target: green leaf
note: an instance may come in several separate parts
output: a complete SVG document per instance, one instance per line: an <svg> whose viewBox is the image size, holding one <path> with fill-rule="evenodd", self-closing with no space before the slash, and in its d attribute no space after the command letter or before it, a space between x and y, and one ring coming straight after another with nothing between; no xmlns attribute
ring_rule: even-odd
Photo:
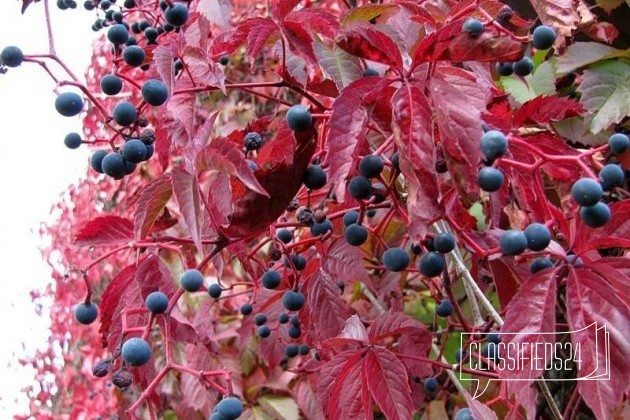
<svg viewBox="0 0 630 420"><path fill-rule="evenodd" d="M599 133L595 134L590 133L589 127L592 120L592 116L585 118L579 116L566 119L562 121L553 122L552 125L558 134L565 139L585 145L597 147L607 143L609 138L613 134L612 130L608 131L603 131Z"/></svg>
<svg viewBox="0 0 630 420"><path fill-rule="evenodd" d="M359 59L349 54L335 45L332 49L324 45L321 41L315 40L314 46L314 50L320 65L325 72L331 77L340 91L354 81L359 79L362 75Z"/></svg>
<svg viewBox="0 0 630 420"><path fill-rule="evenodd" d="M532 74L525 77L525 81L515 76L505 77L501 78L501 82L505 90L512 95L515 100L521 104L526 102L540 95L548 95L555 94L555 89L554 66L550 61L544 61Z"/></svg>
<svg viewBox="0 0 630 420"><path fill-rule="evenodd" d="M560 75L570 72L582 67L607 59L619 57L625 57L630 58L630 51L624 51L616 49L606 45L594 42L578 42L571 45L563 55L558 58L556 65L556 73Z"/></svg>
<svg viewBox="0 0 630 420"><path fill-rule="evenodd" d="M587 110L595 114L590 126L590 131L595 134L607 128L612 124L618 123L626 116L630 115L630 64L626 61L611 60L596 65L584 71L583 80L578 89L582 94L581 101Z"/></svg>
<svg viewBox="0 0 630 420"><path fill-rule="evenodd" d="M369 5L358 7L353 9L347 14L343 17L341 22L343 27L347 27L351 22L360 21L369 21L385 13L399 10L398 9L398 5L392 4L387 4L385 5Z"/></svg>
<svg viewBox="0 0 630 420"><path fill-rule="evenodd" d="M260 406L270 415L274 418L291 419L295 419L299 418L299 409L296 402L292 398L275 395L267 395L259 399Z"/></svg>

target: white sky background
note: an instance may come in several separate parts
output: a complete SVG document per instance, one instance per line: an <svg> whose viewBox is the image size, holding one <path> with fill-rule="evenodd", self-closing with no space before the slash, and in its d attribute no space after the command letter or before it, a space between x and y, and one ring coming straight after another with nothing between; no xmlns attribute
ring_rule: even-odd
<svg viewBox="0 0 630 420"><path fill-rule="evenodd" d="M60 116L54 109L54 81L38 66L28 62L0 77L0 379L0 417L5 418L26 412L27 400L21 389L32 382L32 372L19 366L16 358L32 353L32 349L44 345L48 332L48 319L36 317L29 293L31 289L44 287L50 280L50 269L43 260L38 249L41 242L37 233L40 221L49 220L50 207L68 186L86 173L88 154L86 149L68 150L63 143L64 136L71 131L81 132L80 117L68 118ZM83 9L81 0L76 10L59 11L53 0L50 6L57 53L81 79L90 61L92 41L97 35L90 29L96 15ZM0 0L0 49L8 45L17 45L26 54L48 53L48 41L44 16L43 2L31 4L24 15L20 15L21 1ZM22 342L27 346L26 354Z"/></svg>

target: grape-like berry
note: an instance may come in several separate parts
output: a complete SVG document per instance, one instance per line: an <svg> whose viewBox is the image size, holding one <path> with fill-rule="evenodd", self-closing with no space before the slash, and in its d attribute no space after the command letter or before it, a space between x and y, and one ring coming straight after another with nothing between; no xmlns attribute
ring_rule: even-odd
<svg viewBox="0 0 630 420"><path fill-rule="evenodd" d="M145 59L145 53L142 47L136 45L132 45L125 48L123 52L123 58L124 62L130 66L135 67L141 66Z"/></svg>
<svg viewBox="0 0 630 420"><path fill-rule="evenodd" d="M407 253L403 248L398 247L394 247L386 250L383 254L382 258L384 266L389 270L395 272L399 272L404 270L408 267L409 263L409 257Z"/></svg>
<svg viewBox="0 0 630 420"><path fill-rule="evenodd" d="M478 184L481 189L487 192L494 192L500 189L503 183L504 179L503 173L499 170L492 167L485 167L479 171L477 179Z"/></svg>
<svg viewBox="0 0 630 420"><path fill-rule="evenodd" d="M505 135L499 131L491 130L485 133L484 133L481 139L481 148L482 152L488 160L492 161L502 156L506 153L508 144L507 139Z"/></svg>
<svg viewBox="0 0 630 420"><path fill-rule="evenodd" d="M436 252L432 251L427 253L421 257L419 265L419 269L421 274L427 277L433 277L437 276L441 274L445 268L445 261L444 256Z"/></svg>
<svg viewBox="0 0 630 420"><path fill-rule="evenodd" d="M312 235L315 236L320 236L325 234L329 231L333 231L333 226L331 221L327 219L323 220L325 221L319 222L315 222L311 225L310 230Z"/></svg>
<svg viewBox="0 0 630 420"><path fill-rule="evenodd" d="M446 317L450 316L453 312L454 309L452 304L450 300L446 299L443 299L436 307L436 314L441 317Z"/></svg>
<svg viewBox="0 0 630 420"><path fill-rule="evenodd" d="M128 126L132 124L136 121L137 117L137 112L135 107L129 102L125 102L118 103L115 107L112 114L114 121L118 124L122 126Z"/></svg>
<svg viewBox="0 0 630 420"><path fill-rule="evenodd" d="M369 198L372 194L372 186L368 178L364 176L356 176L350 180L348 185L348 189L352 197L356 199L365 199Z"/></svg>
<svg viewBox="0 0 630 420"><path fill-rule="evenodd" d="M166 86L161 80L151 79L144 83L142 87L141 92L143 99L148 103L153 106L161 106L167 101L168 97L168 91Z"/></svg>
<svg viewBox="0 0 630 420"><path fill-rule="evenodd" d="M196 292L203 286L204 278L201 272L195 269L189 269L182 274L180 278L180 283L183 289L189 292Z"/></svg>
<svg viewBox="0 0 630 420"><path fill-rule="evenodd" d="M580 213L581 218L585 224L593 228L597 228L602 226L606 224L610 219L611 213L610 209L608 205L602 202L599 202L592 206L585 206L581 208Z"/></svg>
<svg viewBox="0 0 630 420"><path fill-rule="evenodd" d="M436 378L431 377L427 378L424 382L424 387L425 391L429 393L433 393L437 391L439 388L439 383Z"/></svg>
<svg viewBox="0 0 630 420"><path fill-rule="evenodd" d="M500 76L510 76L513 72L513 67L512 63L497 63L495 67L497 72Z"/></svg>
<svg viewBox="0 0 630 420"><path fill-rule="evenodd" d="M67 134L64 139L64 143L67 148L72 149L76 149L80 147L82 143L82 141L81 136L77 133L74 132Z"/></svg>
<svg viewBox="0 0 630 420"><path fill-rule="evenodd" d="M121 354L126 363L132 366L142 366L150 360L152 353L149 343L141 338L135 337L127 340L122 344Z"/></svg>
<svg viewBox="0 0 630 420"><path fill-rule="evenodd" d="M311 128L313 121L312 116L310 112L305 106L301 105L293 105L289 110L286 115L286 121L290 128L294 131L305 131Z"/></svg>
<svg viewBox="0 0 630 420"><path fill-rule="evenodd" d="M380 77L380 75L378 71L372 68L368 68L362 73L363 77L372 77L370 76Z"/></svg>
<svg viewBox="0 0 630 420"><path fill-rule="evenodd" d="M109 41L116 45L120 45L125 43L128 39L129 36L127 28L122 24L118 23L110 27L107 33L107 37Z"/></svg>
<svg viewBox="0 0 630 420"><path fill-rule="evenodd" d="M268 317L263 313L259 313L254 317L254 321L255 325L259 326L263 325L268 321Z"/></svg>
<svg viewBox="0 0 630 420"><path fill-rule="evenodd" d="M630 147L630 138L626 134L620 133L615 133L610 137L608 142L610 150L614 154L620 154L626 152Z"/></svg>
<svg viewBox="0 0 630 420"><path fill-rule="evenodd" d="M599 174L599 178L601 179L602 186L604 190L611 190L622 185L625 177L624 171L619 165L615 164L606 164L602 169Z"/></svg>
<svg viewBox="0 0 630 420"><path fill-rule="evenodd" d="M532 35L532 43L535 48L539 50L545 50L551 48L557 37L556 33L554 29L550 27L545 25L537 26Z"/></svg>
<svg viewBox="0 0 630 420"><path fill-rule="evenodd" d="M550 259L546 258L539 257L539 258L534 259L530 265L530 274L534 274L539 271L553 266L553 262Z"/></svg>
<svg viewBox="0 0 630 420"><path fill-rule="evenodd" d="M14 68L19 66L23 62L24 58L22 51L18 47L14 46L6 46L0 54L0 59L5 66Z"/></svg>
<svg viewBox="0 0 630 420"><path fill-rule="evenodd" d="M96 150L91 156L90 161L90 165L95 171L99 173L103 173L102 166L102 162L104 158L108 153L104 150Z"/></svg>
<svg viewBox="0 0 630 420"><path fill-rule="evenodd" d="M145 301L145 305L151 312L155 314L164 313L168 307L169 300L167 295L160 291L155 291L148 295Z"/></svg>
<svg viewBox="0 0 630 420"><path fill-rule="evenodd" d="M179 27L185 24L188 18L188 9L184 4L180 3L174 3L172 7L167 8L165 12L165 18L167 23L175 27Z"/></svg>
<svg viewBox="0 0 630 420"><path fill-rule="evenodd" d="M263 140L261 135L256 132L248 132L244 137L244 145L247 151L252 151L257 150L261 148L263 144Z"/></svg>
<svg viewBox="0 0 630 420"><path fill-rule="evenodd" d="M281 229L277 232L276 236L280 241L286 244L290 243L293 239L293 234L287 229Z"/></svg>
<svg viewBox="0 0 630 420"><path fill-rule="evenodd" d="M282 298L282 302L284 307L289 311L299 311L303 306L305 302L305 296L300 292L295 292L290 290L285 292Z"/></svg>
<svg viewBox="0 0 630 420"><path fill-rule="evenodd" d="M318 165L312 165L307 168L303 176L302 180L305 186L311 190L316 190L321 188L325 186L327 181L327 176L323 169Z"/></svg>
<svg viewBox="0 0 630 420"><path fill-rule="evenodd" d="M511 256L521 254L527 248L528 244L528 240L524 233L520 231L516 230L509 230L504 232L499 241L500 248L503 254Z"/></svg>
<svg viewBox="0 0 630 420"><path fill-rule="evenodd" d="M348 211L344 216L343 218L344 226L347 227L358 222L359 213L357 211L351 210L353 211Z"/></svg>
<svg viewBox="0 0 630 420"><path fill-rule="evenodd" d="M211 297L216 299L220 297L223 291L222 287L218 284L216 283L212 283L208 288L208 292Z"/></svg>
<svg viewBox="0 0 630 420"><path fill-rule="evenodd" d="M284 324L288 323L290 318L288 314L284 312L282 313L280 313L278 317L278 321L280 324Z"/></svg>
<svg viewBox="0 0 630 420"><path fill-rule="evenodd" d="M363 244L367 241L368 235L368 230L364 226L356 224L350 224L346 229L344 235L345 239L350 245L355 246L359 246Z"/></svg>
<svg viewBox="0 0 630 420"><path fill-rule="evenodd" d="M266 338L270 336L271 332L270 328L266 325L260 325L257 329L257 334L262 338Z"/></svg>
<svg viewBox="0 0 630 420"><path fill-rule="evenodd" d="M268 289L275 289L280 284L282 279L280 273L274 270L269 270L263 274L261 278L261 282L264 287Z"/></svg>
<svg viewBox="0 0 630 420"><path fill-rule="evenodd" d="M81 303L75 306L74 310L74 314L77 321L82 324L88 325L95 321L98 315L98 308L94 303L90 302L89 304Z"/></svg>
<svg viewBox="0 0 630 420"><path fill-rule="evenodd" d="M246 303L242 305L240 309L241 314L245 316L249 315L252 313L253 309L252 305L250 303Z"/></svg>
<svg viewBox="0 0 630 420"><path fill-rule="evenodd" d="M290 358L296 357L298 355L299 351L299 347L297 344L291 343L285 348L285 355Z"/></svg>
<svg viewBox="0 0 630 420"><path fill-rule="evenodd" d="M468 18L462 25L462 30L468 33L469 37L477 37L483 33L484 27L482 22L476 19L472 18Z"/></svg>
<svg viewBox="0 0 630 420"><path fill-rule="evenodd" d="M452 251L455 247L455 239L452 234L448 233L438 233L433 239L433 245L436 251L443 253L448 253Z"/></svg>
<svg viewBox="0 0 630 420"><path fill-rule="evenodd" d="M126 160L133 163L140 163L146 159L147 151L147 147L141 140L137 139L131 139L126 142L123 146L121 151L124 158Z"/></svg>
<svg viewBox="0 0 630 420"><path fill-rule="evenodd" d="M475 420L471 410L469 409L471 408L465 408L461 409L457 412L454 420Z"/></svg>
<svg viewBox="0 0 630 420"><path fill-rule="evenodd" d="M103 77L100 82L100 86L102 91L107 95L111 96L116 95L121 92L123 87L123 83L121 79L117 76L113 74L108 74Z"/></svg>
<svg viewBox="0 0 630 420"><path fill-rule="evenodd" d="M126 168L126 164L125 160L121 154L117 152L110 152L103 158L101 166L104 173L116 179L119 179L125 175Z"/></svg>
<svg viewBox="0 0 630 420"><path fill-rule="evenodd" d="M574 200L579 204L583 206L592 206L601 200L603 194L603 190L600 183L590 178L581 178L572 185L571 194Z"/></svg>
<svg viewBox="0 0 630 420"><path fill-rule="evenodd" d="M513 70L516 75L521 76L527 76L532 72L534 68L534 64L530 57L523 57L522 59L514 63L513 64Z"/></svg>
<svg viewBox="0 0 630 420"><path fill-rule="evenodd" d="M528 248L533 251L541 251L545 249L549 244L551 240L551 234L548 229L544 224L536 223L532 223L524 230L524 234L527 239L528 244Z"/></svg>
<svg viewBox="0 0 630 420"><path fill-rule="evenodd" d="M382 171L384 167L383 161L379 156L373 155L367 155L360 160L359 166L359 170L362 175L368 178L374 178L379 176Z"/></svg>
<svg viewBox="0 0 630 420"><path fill-rule="evenodd" d="M70 117L77 115L82 111L84 106L82 98L78 94L71 92L64 92L57 97L55 101L55 107L58 112L63 116Z"/></svg>

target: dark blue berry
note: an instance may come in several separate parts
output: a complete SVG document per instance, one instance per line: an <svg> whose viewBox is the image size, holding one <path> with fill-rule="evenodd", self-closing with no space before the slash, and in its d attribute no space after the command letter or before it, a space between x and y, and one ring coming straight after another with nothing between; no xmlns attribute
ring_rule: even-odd
<svg viewBox="0 0 630 420"><path fill-rule="evenodd" d="M351 224L346 228L344 236L346 241L353 246L359 246L363 244L367 241L368 235L368 230L364 226L356 224Z"/></svg>
<svg viewBox="0 0 630 420"><path fill-rule="evenodd" d="M105 360L100 360L95 364L94 365L92 369L92 372L95 377L104 377L108 374L110 365L111 365L111 361L107 359L103 359Z"/></svg>
<svg viewBox="0 0 630 420"><path fill-rule="evenodd" d="M433 277L437 276L441 274L445 268L445 261L444 256L437 252L432 251L428 252L421 257L419 264L419 269L421 274L427 277Z"/></svg>
<svg viewBox="0 0 630 420"><path fill-rule="evenodd" d="M310 350L308 346L308 345L303 344L299 346L299 354L302 355L306 355L308 354Z"/></svg>
<svg viewBox="0 0 630 420"><path fill-rule="evenodd" d="M143 31L144 35L148 42L149 43L154 43L158 37L159 33L157 29L153 27L148 27Z"/></svg>
<svg viewBox="0 0 630 420"><path fill-rule="evenodd" d="M500 76L510 76L513 72L513 67L512 63L497 63L495 67L497 72Z"/></svg>
<svg viewBox="0 0 630 420"><path fill-rule="evenodd" d="M147 151L147 147L141 140L137 139L129 139L123 146L121 151L124 158L126 160L133 163L140 163L146 159Z"/></svg>
<svg viewBox="0 0 630 420"><path fill-rule="evenodd" d="M124 44L127 40L129 36L127 28L122 24L118 23L110 27L107 33L108 40L114 44L119 45Z"/></svg>
<svg viewBox="0 0 630 420"><path fill-rule="evenodd" d="M356 199L365 199L369 198L372 194L372 186L368 178L363 176L356 176L349 181L348 188L351 196Z"/></svg>
<svg viewBox="0 0 630 420"><path fill-rule="evenodd" d="M397 152L393 154L390 160L392 164L392 165L396 171L400 172L400 167L399 160L400 156L399 152Z"/></svg>
<svg viewBox="0 0 630 420"><path fill-rule="evenodd" d="M185 24L188 18L188 9L184 4L180 3L176 3L170 7L166 9L165 14L165 18L167 23L175 27L179 27Z"/></svg>
<svg viewBox="0 0 630 420"><path fill-rule="evenodd" d="M100 85L102 91L107 95L116 95L121 92L123 87L123 83L121 79L117 76L113 74L109 74L104 76L101 80Z"/></svg>
<svg viewBox="0 0 630 420"><path fill-rule="evenodd" d="M223 291L222 287L218 284L216 283L212 283L208 288L208 292L211 297L216 299L220 297Z"/></svg>
<svg viewBox="0 0 630 420"><path fill-rule="evenodd" d="M261 135L256 132L248 132L244 137L244 145L247 151L252 151L257 150L261 148L263 144L263 140Z"/></svg>
<svg viewBox="0 0 630 420"><path fill-rule="evenodd" d="M601 179L602 186L604 190L610 190L614 188L622 185L625 177L624 171L619 165L615 164L606 164L602 169L599 174L599 178Z"/></svg>
<svg viewBox="0 0 630 420"><path fill-rule="evenodd" d="M121 354L126 363L132 366L142 366L150 360L152 353L149 343L141 338L135 337L127 340L122 344Z"/></svg>
<svg viewBox="0 0 630 420"><path fill-rule="evenodd" d="M152 145L147 145L147 152L145 160L148 160L153 156L154 152L154 146Z"/></svg>
<svg viewBox="0 0 630 420"><path fill-rule="evenodd" d="M161 106L167 101L168 97L168 91L166 86L161 80L151 79L144 83L142 87L141 92L143 99L148 103L153 106Z"/></svg>
<svg viewBox="0 0 630 420"><path fill-rule="evenodd" d="M593 206L601 200L603 194L603 190L600 183L590 178L581 178L573 184L571 191L573 199L579 204L583 206Z"/></svg>
<svg viewBox="0 0 630 420"><path fill-rule="evenodd" d="M252 305L250 303L246 303L242 305L240 309L241 314L245 316L249 315L252 313L253 309Z"/></svg>
<svg viewBox="0 0 630 420"><path fill-rule="evenodd" d="M356 211L352 210L353 211L349 211L344 215L343 220L344 226L347 227L358 222L359 213Z"/></svg>
<svg viewBox="0 0 630 420"><path fill-rule="evenodd" d="M124 176L126 168L126 164L125 160L121 154L117 152L110 152L103 158L101 166L103 171L103 173L116 179L118 179Z"/></svg>
<svg viewBox="0 0 630 420"><path fill-rule="evenodd" d="M280 273L274 270L271 270L264 273L261 278L261 282L263 286L268 289L275 289L280 284L282 279Z"/></svg>
<svg viewBox="0 0 630 420"><path fill-rule="evenodd" d="M530 57L523 57L522 59L514 63L513 64L513 70L516 75L521 76L527 76L532 72L534 68L534 64Z"/></svg>
<svg viewBox="0 0 630 420"><path fill-rule="evenodd" d="M374 69L370 68L368 68L362 73L363 77L369 77L371 76L380 77L380 75L378 71Z"/></svg>
<svg viewBox="0 0 630 420"><path fill-rule="evenodd" d="M125 0L123 4L124 7L128 9L134 8L136 5L135 0Z"/></svg>
<svg viewBox="0 0 630 420"><path fill-rule="evenodd" d="M125 175L128 175L134 172L138 164L127 161L125 161L126 166L125 167Z"/></svg>
<svg viewBox="0 0 630 420"><path fill-rule="evenodd" d="M294 254L290 256L292 262L295 269L299 271L303 270L306 266L307 262L306 258L300 255ZM289 259L288 261L286 258L284 263L286 267L291 267L291 263L289 263Z"/></svg>
<svg viewBox="0 0 630 420"><path fill-rule="evenodd" d="M479 171L477 179L477 183L481 189L487 192L493 192L499 190L503 183L504 179L503 173L499 170L492 167L485 167Z"/></svg>
<svg viewBox="0 0 630 420"><path fill-rule="evenodd" d="M169 300L166 294L160 291L155 291L148 295L145 301L145 305L151 312L155 314L164 313L168 307Z"/></svg>
<svg viewBox="0 0 630 420"><path fill-rule="evenodd" d="M125 48L123 52L123 58L124 62L130 66L135 67L141 66L145 59L145 53L142 47L136 45L132 45Z"/></svg>
<svg viewBox="0 0 630 420"><path fill-rule="evenodd" d="M180 278L180 283L183 289L189 292L195 292L199 290L203 285L204 279L203 274L199 271L195 269L189 269L182 274Z"/></svg>
<svg viewBox="0 0 630 420"><path fill-rule="evenodd" d="M452 304L450 300L446 299L443 299L436 307L436 314L441 317L446 317L450 316L453 312L454 309Z"/></svg>
<svg viewBox="0 0 630 420"><path fill-rule="evenodd" d="M437 379L430 377L431 378L427 378L424 382L424 388L426 392L431 393L435 393L439 388L439 383Z"/></svg>
<svg viewBox="0 0 630 420"><path fill-rule="evenodd" d="M99 173L103 173L102 164L102 162L104 158L108 153L104 150L96 150L91 156L90 161L90 165L95 171Z"/></svg>
<svg viewBox="0 0 630 420"><path fill-rule="evenodd" d="M471 410L470 408L464 408L462 409L461 409L457 412L454 420L475 420Z"/></svg>
<svg viewBox="0 0 630 420"><path fill-rule="evenodd" d="M290 290L285 292L282 298L282 302L284 307L289 311L299 311L303 306L305 302L305 296L300 292L295 292Z"/></svg>
<svg viewBox="0 0 630 420"><path fill-rule="evenodd" d="M219 63L224 66L228 65L230 60L228 55L222 55L219 59Z"/></svg>
<svg viewBox="0 0 630 420"><path fill-rule="evenodd" d="M536 223L532 223L524 230L524 234L527 239L528 244L528 248L533 251L541 251L545 249L549 244L551 240L551 235L548 228L544 224Z"/></svg>
<svg viewBox="0 0 630 420"><path fill-rule="evenodd" d="M327 181L327 177L325 172L320 166L316 165L312 165L307 168L303 176L302 180L304 184L308 189L312 190L316 190L321 188L325 186Z"/></svg>
<svg viewBox="0 0 630 420"><path fill-rule="evenodd" d="M286 120L289 127L294 131L303 131L307 130L311 128L313 123L312 115L308 109L302 105L293 105L289 110L286 115Z"/></svg>
<svg viewBox="0 0 630 420"><path fill-rule="evenodd" d="M285 355L290 358L296 357L298 355L299 351L299 347L297 344L291 343L285 348Z"/></svg>
<svg viewBox="0 0 630 420"><path fill-rule="evenodd" d="M136 121L137 117L137 111L135 107L129 102L121 102L115 106L112 114L114 121L118 124L122 126L128 126L132 124Z"/></svg>
<svg viewBox="0 0 630 420"><path fill-rule="evenodd" d="M260 325L257 329L257 334L262 338L266 338L270 336L271 332L270 328L266 325Z"/></svg>
<svg viewBox="0 0 630 420"><path fill-rule="evenodd" d="M491 343L498 344L501 342L501 338L500 333L496 332L490 332L487 336L487 341Z"/></svg>
<svg viewBox="0 0 630 420"><path fill-rule="evenodd" d="M62 115L68 117L76 116L82 111L84 106L82 98L78 94L71 92L64 92L57 97L55 101L55 107L58 112Z"/></svg>
<svg viewBox="0 0 630 420"><path fill-rule="evenodd" d="M367 155L360 160L359 166L359 170L362 175L368 178L374 178L379 176L382 171L384 167L383 161L379 156L373 155Z"/></svg>
<svg viewBox="0 0 630 420"><path fill-rule="evenodd" d="M82 143L82 141L81 136L77 133L73 132L67 134L64 139L64 143L67 148L72 149L76 149L80 147Z"/></svg>
<svg viewBox="0 0 630 420"><path fill-rule="evenodd" d="M546 268L549 268L553 266L553 262L550 259L546 258L539 257L539 258L534 259L530 265L530 273L533 274Z"/></svg>
<svg viewBox="0 0 630 420"><path fill-rule="evenodd" d="M546 25L542 25L537 27L534 31L532 35L532 43L535 48L539 50L545 50L551 48L557 37L556 33L554 29Z"/></svg>
<svg viewBox="0 0 630 420"><path fill-rule="evenodd" d="M77 321L82 324L87 325L93 323L96 319L98 315L98 309L96 305L92 302L88 304L80 303L74 307L74 314Z"/></svg>
<svg viewBox="0 0 630 420"><path fill-rule="evenodd" d="M311 225L310 230L312 235L315 236L320 236L325 234L329 231L333 231L333 226L331 221L327 219L323 220L325 221L319 222L315 222Z"/></svg>
<svg viewBox="0 0 630 420"><path fill-rule="evenodd" d="M472 37L477 37L483 33L484 27L482 22L476 19L472 18L468 18L462 25L462 30L468 33Z"/></svg>
<svg viewBox="0 0 630 420"><path fill-rule="evenodd" d="M585 206L581 208L580 213L581 218L585 224L593 228L597 228L602 226L606 224L610 219L611 213L610 209L608 205L602 202L599 202L592 206Z"/></svg>
<svg viewBox="0 0 630 420"><path fill-rule="evenodd" d="M287 229L281 229L277 232L276 236L280 241L286 244L290 243L293 239L293 234Z"/></svg>
<svg viewBox="0 0 630 420"><path fill-rule="evenodd" d="M483 134L481 138L481 148L482 152L488 160L492 161L502 156L506 153L508 145L507 139L505 135L499 131L491 130Z"/></svg>
<svg viewBox="0 0 630 420"><path fill-rule="evenodd" d="M455 239L452 234L448 233L438 233L433 239L433 245L435 250L441 253L448 253L452 251L455 247Z"/></svg>
<svg viewBox="0 0 630 420"><path fill-rule="evenodd" d="M615 133L610 137L608 142L610 149L613 154L620 154L626 152L630 147L630 141L629 137L625 134L621 133Z"/></svg>
<svg viewBox="0 0 630 420"><path fill-rule="evenodd" d="M256 315L254 319L254 323L258 326L260 326L264 324L268 321L268 317L264 313L260 313Z"/></svg>
<svg viewBox="0 0 630 420"><path fill-rule="evenodd" d="M383 254L382 258L384 266L390 271L399 272L404 270L408 267L409 263L409 257L407 253L403 248L398 247L394 247L386 250Z"/></svg>
<svg viewBox="0 0 630 420"><path fill-rule="evenodd" d="M15 67L19 66L23 62L24 58L22 51L17 47L13 46L9 46L4 48L0 54L0 59L5 66L10 67Z"/></svg>
<svg viewBox="0 0 630 420"><path fill-rule="evenodd" d="M300 328L295 326L291 326L288 330L287 334L288 334L289 337L295 339L300 338L301 334L301 330Z"/></svg>
<svg viewBox="0 0 630 420"><path fill-rule="evenodd" d="M288 323L290 318L288 314L283 312L284 313L280 313L278 317L278 321L280 324L284 324Z"/></svg>
<svg viewBox="0 0 630 420"><path fill-rule="evenodd" d="M510 256L521 254L527 248L528 244L528 240L524 233L520 231L516 230L509 230L504 232L499 241L500 249L504 255L512 255Z"/></svg>

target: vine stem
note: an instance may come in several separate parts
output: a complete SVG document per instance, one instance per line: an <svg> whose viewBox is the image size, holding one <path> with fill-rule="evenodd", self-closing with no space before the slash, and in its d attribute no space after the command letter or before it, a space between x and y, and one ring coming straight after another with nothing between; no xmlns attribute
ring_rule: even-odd
<svg viewBox="0 0 630 420"><path fill-rule="evenodd" d="M47 30L49 41L49 53L52 55L56 55L56 53L52 31L52 27L51 23L49 5L48 0L44 0L45 20L46 20Z"/></svg>

